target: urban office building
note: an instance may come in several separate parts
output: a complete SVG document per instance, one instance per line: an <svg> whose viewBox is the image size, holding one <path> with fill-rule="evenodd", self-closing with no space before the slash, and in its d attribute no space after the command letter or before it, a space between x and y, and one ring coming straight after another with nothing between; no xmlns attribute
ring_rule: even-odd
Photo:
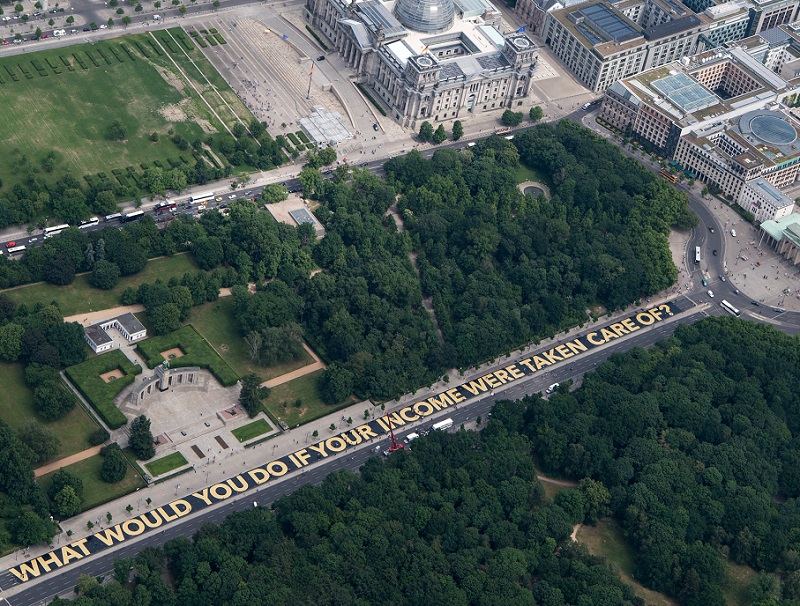
<svg viewBox="0 0 800 606"><path fill-rule="evenodd" d="M619 81L611 86L604 97L599 118L671 160L674 167L718 190L754 214L759 221L777 219L791 212L794 203L777 190L794 182L800 168L800 126L783 102L797 94L797 86L769 68L740 45L731 45L723 51L711 51ZM764 40L759 37L748 42L763 57Z"/></svg>
<svg viewBox="0 0 800 606"><path fill-rule="evenodd" d="M595 92L603 92L615 82L654 68L789 22L796 17L800 0L781 0L762 2L758 0L734 0L727 2L660 0L518 0L515 11L531 28L576 75L583 84Z"/></svg>
<svg viewBox="0 0 800 606"><path fill-rule="evenodd" d="M537 45L523 32L503 35L499 30L500 14L488 0L400 0L385 2L378 0L306 0L306 19L315 30L321 32L355 71L355 81L369 89L371 94L385 105L389 114L401 124L414 128L424 120L441 121L462 118L470 114L512 108L521 109L528 94L537 59Z"/></svg>

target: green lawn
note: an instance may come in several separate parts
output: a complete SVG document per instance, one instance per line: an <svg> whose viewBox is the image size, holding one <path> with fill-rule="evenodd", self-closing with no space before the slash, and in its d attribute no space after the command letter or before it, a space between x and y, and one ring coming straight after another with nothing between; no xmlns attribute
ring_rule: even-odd
<svg viewBox="0 0 800 606"><path fill-rule="evenodd" d="M102 466L103 459L100 454L65 467L64 469L82 478L84 489L84 501L81 509L85 511L103 503L108 502L128 494L146 485L130 465L123 480L114 484L108 484L100 479L100 470ZM40 485L47 489L53 474L48 474L37 480Z"/></svg>
<svg viewBox="0 0 800 606"><path fill-rule="evenodd" d="M103 419L110 429L115 429L127 423L127 418L116 406L114 399L125 387L133 383L136 376L142 372L141 366L133 364L119 349L88 359L80 364L69 367L65 370L65 374L87 401ZM116 369L123 371L123 376L115 380L106 383L99 375Z"/></svg>
<svg viewBox="0 0 800 606"><path fill-rule="evenodd" d="M24 382L24 367L20 364L0 363L0 418L10 425L14 429L33 418L52 429L60 440L60 446L58 458L63 458L90 447L88 437L98 426L80 405L76 405L73 410L61 419L48 423L36 415L33 408L33 393Z"/></svg>
<svg viewBox="0 0 800 606"><path fill-rule="evenodd" d="M265 419L258 419L258 420L233 430L231 432L237 439L240 443L248 441L256 437L264 434L268 432L272 429Z"/></svg>
<svg viewBox="0 0 800 606"><path fill-rule="evenodd" d="M352 398L333 406L325 404L321 398L320 383L324 370L320 370L272 388L270 396L262 401L263 407L275 417L292 427L311 421L334 411L353 402ZM300 407L294 405L297 399L301 402Z"/></svg>
<svg viewBox="0 0 800 606"><path fill-rule="evenodd" d="M729 561L726 564L726 579L722 586L724 596L726 603L730 606L747 606L751 603L747 596L749 588L756 579L758 574L755 570L748 566L738 565Z"/></svg>
<svg viewBox="0 0 800 606"><path fill-rule="evenodd" d="M250 361L246 356L244 341L239 332L233 314L233 297L226 297L214 302L208 303L193 308L190 322L210 343L240 376L251 373L255 373L264 380L268 380L312 363L313 359L305 351L302 359L293 362L269 367L261 366Z"/></svg>
<svg viewBox="0 0 800 606"><path fill-rule="evenodd" d="M194 272L199 271L190 254L177 254L177 255L150 260L142 271L133 276L121 278L115 288L107 291L94 288L89 283L89 274L77 276L72 284L65 286L57 286L45 283L39 283L9 290L3 292L19 305L24 303L31 308L38 302L49 303L54 300L58 301L61 312L65 317L119 306L121 293L129 286L136 288L143 282L152 282L159 278L166 282L173 276L181 278L186 272Z"/></svg>
<svg viewBox="0 0 800 606"><path fill-rule="evenodd" d="M229 364L220 357L203 337L191 326L184 326L176 331L165 335L144 340L138 343L136 350L140 357L145 361L150 369L164 362L161 352L178 347L184 352L183 356L170 360L170 365L175 368L182 367L195 366L208 369L223 386L232 386L238 381L239 377Z"/></svg>
<svg viewBox="0 0 800 606"><path fill-rule="evenodd" d="M619 574L623 581L632 586L637 595L643 599L648 605L657 606L673 606L677 604L662 594L646 588L632 577L636 555L624 536L622 529L613 520L605 519L599 521L596 526L583 525L577 533L577 540L584 543L591 554L605 558Z"/></svg>
<svg viewBox="0 0 800 606"><path fill-rule="evenodd" d="M6 188L23 181L39 169L48 151L56 152L51 173L41 172L49 181L69 172L78 178L104 170L113 181L111 170L132 166L141 174L140 163L162 162L167 169L171 169L168 159L177 160L181 155L194 165L191 150L182 151L170 139L169 130L191 142L223 129L218 119L172 63L173 58L226 124L233 125L235 118L198 71L198 66L245 122L253 117L192 41L189 54L195 65L182 53L183 47L167 41L170 32L160 31L154 35L165 42L166 53L155 48L149 34L138 34L0 59L0 105L7 110L0 114L0 176ZM110 125L118 119L127 131L126 141L111 141L107 135ZM162 135L155 144L149 137L153 131Z"/></svg>
<svg viewBox="0 0 800 606"><path fill-rule="evenodd" d="M516 182L519 184L528 181L534 181L543 183L546 185L552 190L553 187L551 178L546 174L528 167L520 163L515 172L516 178Z"/></svg>
<svg viewBox="0 0 800 606"><path fill-rule="evenodd" d="M188 463L184 456L179 452L175 452L163 457L155 460L144 465L152 477L156 477L178 468L185 466Z"/></svg>

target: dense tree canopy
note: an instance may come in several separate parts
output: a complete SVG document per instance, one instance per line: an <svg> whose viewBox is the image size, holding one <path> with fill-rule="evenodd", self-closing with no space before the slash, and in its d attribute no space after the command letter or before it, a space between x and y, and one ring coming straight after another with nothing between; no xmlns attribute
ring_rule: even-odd
<svg viewBox="0 0 800 606"><path fill-rule="evenodd" d="M347 470L328 476L319 487L307 486L275 503L274 510L252 509L231 515L221 526L206 525L190 540L184 537L169 541L162 552L149 550L117 567L117 579L102 585L88 577L78 584L80 606L152 604L174 606L205 604L217 606L379 605L414 606L567 606L639 606L643 604L603 563L568 538L573 524L561 506L546 503L533 466L529 439L497 424L480 433L437 434L415 442L414 453L397 453L388 459L372 458L357 476ZM129 566L134 568L133 581L123 589L119 581L128 582ZM66 604L57 598L52 604Z"/></svg>
<svg viewBox="0 0 800 606"><path fill-rule="evenodd" d="M667 243L668 227L689 211L685 196L620 154L613 146L567 120L554 128L545 124L516 135L513 143L496 136L474 147L469 155L442 149L427 163L417 152L387 162L385 171L405 194L398 203L417 250L423 293L432 298L452 363L463 367L509 350L522 343L537 340L586 321L586 310L600 306L613 310L674 284L676 274ZM519 160L546 175L552 175L551 200L533 199L517 190L515 173Z"/></svg>
<svg viewBox="0 0 800 606"><path fill-rule="evenodd" d="M800 570L800 398L800 344L797 337L789 337L769 327L724 316L677 328L675 336L649 350L636 349L616 356L584 378L582 388L571 393L560 391L546 400L535 397L496 409L492 418L531 438L536 459L545 471L600 481L610 494L609 507L637 549L636 577L652 588L678 597L683 603L710 606L724 603L719 585L723 581L721 553L736 562L788 576ZM800 594L790 589L783 596L795 600Z"/></svg>

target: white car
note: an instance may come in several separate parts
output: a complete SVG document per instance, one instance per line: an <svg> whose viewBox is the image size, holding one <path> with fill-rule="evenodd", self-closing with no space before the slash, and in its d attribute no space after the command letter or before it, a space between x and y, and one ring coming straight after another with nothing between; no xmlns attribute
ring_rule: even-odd
<svg viewBox="0 0 800 606"><path fill-rule="evenodd" d="M555 390L555 389L559 387L559 383L554 383L547 388L546 391L547 394L552 394Z"/></svg>
<svg viewBox="0 0 800 606"><path fill-rule="evenodd" d="M236 194L232 194L228 196L229 201L230 200L233 200L237 198L237 196Z"/></svg>
<svg viewBox="0 0 800 606"><path fill-rule="evenodd" d="M707 292L709 297L712 298L714 298L714 294L713 291L709 290Z"/></svg>
<svg viewBox="0 0 800 606"><path fill-rule="evenodd" d="M202 204L198 206L198 210L201 211L202 211L206 210L207 206L204 204Z"/></svg>
<svg viewBox="0 0 800 606"><path fill-rule="evenodd" d="M730 234L731 232L731 236L735 238L736 236L736 231L733 229L731 229Z"/></svg>

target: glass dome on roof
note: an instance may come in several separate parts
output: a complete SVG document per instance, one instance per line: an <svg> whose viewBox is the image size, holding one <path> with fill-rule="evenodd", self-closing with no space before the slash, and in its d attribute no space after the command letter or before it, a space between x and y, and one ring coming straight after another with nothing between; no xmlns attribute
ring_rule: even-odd
<svg viewBox="0 0 800 606"><path fill-rule="evenodd" d="M797 136L795 129L790 123L774 115L761 115L753 118L750 123L750 127L754 135L766 143L774 145L788 145L794 142Z"/></svg>
<svg viewBox="0 0 800 606"><path fill-rule="evenodd" d="M452 0L397 0L394 11L396 17L403 25L412 30L425 33L435 33L447 30L452 26L454 19L454 6Z"/></svg>

